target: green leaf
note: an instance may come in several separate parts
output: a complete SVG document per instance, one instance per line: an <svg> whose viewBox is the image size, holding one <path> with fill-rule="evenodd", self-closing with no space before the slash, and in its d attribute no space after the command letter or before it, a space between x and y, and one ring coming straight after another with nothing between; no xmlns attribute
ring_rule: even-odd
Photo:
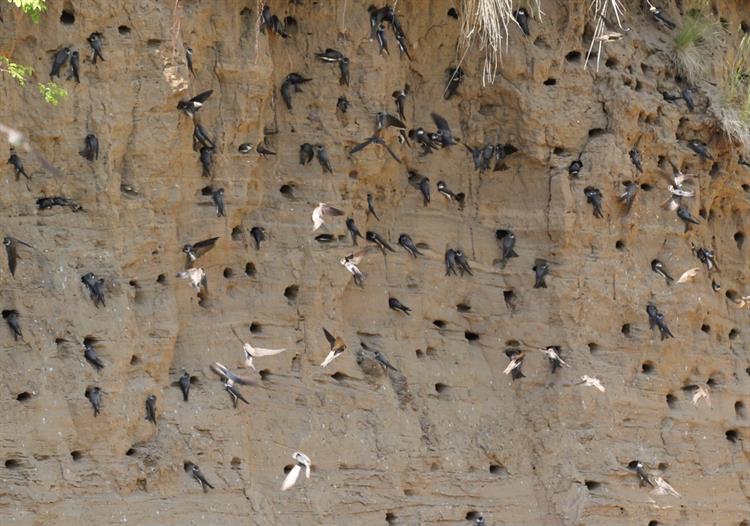
<svg viewBox="0 0 750 526"><path fill-rule="evenodd" d="M39 83L39 90L41 94L47 103L51 104L56 106L62 98L66 97L68 94L66 90L53 82L47 83Z"/></svg>

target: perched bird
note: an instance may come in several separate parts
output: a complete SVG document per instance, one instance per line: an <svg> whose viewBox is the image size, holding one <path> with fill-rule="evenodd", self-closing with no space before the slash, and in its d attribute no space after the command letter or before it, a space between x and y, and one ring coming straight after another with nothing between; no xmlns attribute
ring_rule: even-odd
<svg viewBox="0 0 750 526"><path fill-rule="evenodd" d="M102 52L102 39L101 41L102 34L98 32L92 32L87 39L92 51L92 61L95 65L98 58L104 61L104 58Z"/></svg>
<svg viewBox="0 0 750 526"><path fill-rule="evenodd" d="M239 153L246 154L248 154L252 152L253 148L252 144L248 143L244 143L239 145L238 149Z"/></svg>
<svg viewBox="0 0 750 526"><path fill-rule="evenodd" d="M687 229L689 224L700 224L698 220L693 217L688 208L681 204L677 209L677 215L685 224Z"/></svg>
<svg viewBox="0 0 750 526"><path fill-rule="evenodd" d="M310 479L311 465L311 460L304 454L297 451L292 456L296 463L285 477L281 487L281 491L285 491L291 488L296 482L302 469L305 469L306 478Z"/></svg>
<svg viewBox="0 0 750 526"><path fill-rule="evenodd" d="M691 281L696 276L697 276L700 271L700 267L697 267L686 270L677 281L677 284L685 283Z"/></svg>
<svg viewBox="0 0 750 526"><path fill-rule="evenodd" d="M656 22L670 30L675 29L676 25L671 21L666 18L663 14L662 10L653 5L649 0L646 0L649 8L649 11Z"/></svg>
<svg viewBox="0 0 750 526"><path fill-rule="evenodd" d="M210 484L197 465L191 463L188 467L193 478L197 480L200 484L204 493L208 492L208 488L214 489L214 486Z"/></svg>
<svg viewBox="0 0 750 526"><path fill-rule="evenodd" d="M594 387L603 392L606 390L602 384L601 384L600 380L594 377L586 375L581 376L581 381L574 385L583 385L587 386Z"/></svg>
<svg viewBox="0 0 750 526"><path fill-rule="evenodd" d="M195 114L212 94L214 90L208 90L203 92L188 100L180 100L177 105L177 109L185 112L189 117L193 118Z"/></svg>
<svg viewBox="0 0 750 526"><path fill-rule="evenodd" d="M106 307L104 295L104 278L98 278L91 272L82 275L81 279L82 283L87 287L91 298L97 308L100 304Z"/></svg>
<svg viewBox="0 0 750 526"><path fill-rule="evenodd" d="M685 101L689 111L693 111L695 107L695 102L692 95L692 91L687 87L682 90L682 97L684 101Z"/></svg>
<svg viewBox="0 0 750 526"><path fill-rule="evenodd" d="M410 88L408 84L405 84L404 88L396 90L392 94L392 96L396 105L396 108L401 119L405 121L404 108L404 104L407 97L410 92Z"/></svg>
<svg viewBox="0 0 750 526"><path fill-rule="evenodd" d="M428 206L431 199L429 178L421 175L413 171L409 171L410 177L410 181L413 177L414 181L414 186L419 190L422 195L423 201L423 206Z"/></svg>
<svg viewBox="0 0 750 526"><path fill-rule="evenodd" d="M466 258L462 250L458 249L460 250L455 250L454 254L455 260L458 265L460 273L463 276L464 273L468 273L469 275L473 275L472 271Z"/></svg>
<svg viewBox="0 0 750 526"><path fill-rule="evenodd" d="M347 228L351 236L352 240L354 246L357 246L357 237L365 238L358 229L353 218L346 218L346 224Z"/></svg>
<svg viewBox="0 0 750 526"><path fill-rule="evenodd" d="M22 333L19 320L19 314L17 310L13 309L4 309L1 314L5 320L14 336L14 340L16 341L20 338L22 338Z"/></svg>
<svg viewBox="0 0 750 526"><path fill-rule="evenodd" d="M545 281L545 277L549 272L549 265L547 261L543 259L536 259L535 264L532 268L535 273L535 283L533 288L548 288Z"/></svg>
<svg viewBox="0 0 750 526"><path fill-rule="evenodd" d="M188 403L189 397L189 393L191 385L191 379L190 375L185 371L178 381L178 384L183 396L183 401Z"/></svg>
<svg viewBox="0 0 750 526"><path fill-rule="evenodd" d="M546 355L552 366L551 372L555 373L558 368L565 367L571 367L560 357L561 349L559 346L550 346L538 350Z"/></svg>
<svg viewBox="0 0 750 526"><path fill-rule="evenodd" d="M525 353L518 349L511 348L505 351L506 356L511 360L503 372L505 374L511 374L512 380L520 379L526 376L520 371L525 357Z"/></svg>
<svg viewBox="0 0 750 526"><path fill-rule="evenodd" d="M640 152L638 149L638 144L640 141L640 137L639 137L632 149L629 152L629 156L632 163L636 169L639 173L643 173L642 164L642 160Z"/></svg>
<svg viewBox="0 0 750 526"><path fill-rule="evenodd" d="M501 260L504 261L511 258L518 257L518 255L514 249L516 239L515 235L511 230L500 229L495 232L496 239L501 242Z"/></svg>
<svg viewBox="0 0 750 526"><path fill-rule="evenodd" d="M348 99L344 96L340 96L337 100L336 108L342 112L342 113L346 113L349 107L349 103Z"/></svg>
<svg viewBox="0 0 750 526"><path fill-rule="evenodd" d="M101 390L97 385L92 387L88 387L85 391L85 395L89 400L94 410L94 416L96 417L101 412L102 394Z"/></svg>
<svg viewBox="0 0 750 526"><path fill-rule="evenodd" d="M53 59L53 62L50 74L50 78L57 76L59 79L60 75L60 70L65 64L67 62L70 55L70 47L63 47L56 52Z"/></svg>
<svg viewBox="0 0 750 526"><path fill-rule="evenodd" d="M281 21L277 15L271 15L269 5L265 4L261 12L260 32L265 34L266 30L277 34L283 38L287 38L288 35L285 31Z"/></svg>
<svg viewBox="0 0 750 526"><path fill-rule="evenodd" d="M153 393L146 398L145 407L146 405L146 415L145 419L151 422L156 426L156 402L157 398Z"/></svg>
<svg viewBox="0 0 750 526"><path fill-rule="evenodd" d="M265 240L265 231L262 227L254 226L250 229L250 233L253 238L255 242L256 250L260 250L261 242Z"/></svg>
<svg viewBox="0 0 750 526"><path fill-rule="evenodd" d="M339 356L344 352L346 348L346 344L344 343L343 339L339 337L335 337L324 328L323 329L324 334L330 346L330 351L325 359L320 366L325 367L330 364L333 360Z"/></svg>
<svg viewBox="0 0 750 526"><path fill-rule="evenodd" d="M379 47L379 52L381 55L384 53L389 56L387 41L385 34L385 29L386 29L384 24L380 24L376 30L376 35Z"/></svg>
<svg viewBox="0 0 750 526"><path fill-rule="evenodd" d="M434 122L438 129L437 134L437 138L444 148L452 145L456 144L449 126L447 120L432 111L431 116Z"/></svg>
<svg viewBox="0 0 750 526"><path fill-rule="evenodd" d="M187 46L185 46L185 52L187 65L188 69L193 76L195 76L195 73L193 67L193 51L191 47Z"/></svg>
<svg viewBox="0 0 750 526"><path fill-rule="evenodd" d="M238 399L249 405L249 403L244 397L235 384L248 385L254 385L253 381L235 374L219 362L213 362L209 368L222 379L224 388L231 397L235 408L237 407Z"/></svg>
<svg viewBox="0 0 750 526"><path fill-rule="evenodd" d="M44 197L37 199L36 203L38 208L41 210L49 209L55 206L68 207L74 212L78 212L83 210L82 206L73 200L62 196L56 196L54 197Z"/></svg>
<svg viewBox="0 0 750 526"><path fill-rule="evenodd" d="M522 7L513 13L515 19L521 29L526 36L530 36L529 24L530 18L528 13L525 8Z"/></svg>
<svg viewBox="0 0 750 526"><path fill-rule="evenodd" d="M367 200L368 212L369 213L373 215L377 221L380 221L378 216L374 208L373 198L372 194L368 193L366 199Z"/></svg>
<svg viewBox="0 0 750 526"><path fill-rule="evenodd" d="M696 249L696 255L699 260L706 265L709 272L714 269L716 265L714 252L715 251L703 248Z"/></svg>
<svg viewBox="0 0 750 526"><path fill-rule="evenodd" d="M300 165L304 165L310 163L314 157L315 153L313 145L308 143L304 143L300 145L299 160Z"/></svg>
<svg viewBox="0 0 750 526"><path fill-rule="evenodd" d="M321 166L324 173L327 172L333 174L333 172L328 154L324 145L320 144L316 144L314 147L318 161Z"/></svg>
<svg viewBox="0 0 750 526"><path fill-rule="evenodd" d="M568 170L569 175L574 177L578 177L583 167L583 164L581 160L579 154L579 157L570 163Z"/></svg>
<svg viewBox="0 0 750 526"><path fill-rule="evenodd" d="M324 217L325 215L334 216L340 216L344 214L344 212L338 209L321 202L314 209L312 215L313 227L312 231L317 231L320 227L325 225Z"/></svg>
<svg viewBox="0 0 750 526"><path fill-rule="evenodd" d="M464 81L464 72L460 66L455 68L451 67L446 70L447 83L444 92L444 99L449 100L456 94L459 86Z"/></svg>
<svg viewBox="0 0 750 526"><path fill-rule="evenodd" d="M384 140L376 132L376 134L368 138L363 142L356 145L349 151L349 154L352 155L362 150L371 144L378 144L384 147L394 160L395 160L401 164L401 160Z"/></svg>
<svg viewBox="0 0 750 526"><path fill-rule="evenodd" d="M410 314L411 308L404 305L397 299L393 297L389 297L388 303L390 309L402 312L408 316Z"/></svg>
<svg viewBox="0 0 750 526"><path fill-rule="evenodd" d="M688 141L687 146L692 150L703 160L714 160L706 144L696 139L692 140Z"/></svg>
<svg viewBox="0 0 750 526"><path fill-rule="evenodd" d="M224 188L219 188L217 189L212 189L211 196L213 202L217 208L217 217L226 217L225 211L224 192Z"/></svg>
<svg viewBox="0 0 750 526"><path fill-rule="evenodd" d="M448 248L445 253L444 257L446 268L446 277L452 273L454 275L458 275L456 268L456 251L450 248Z"/></svg>
<svg viewBox="0 0 750 526"><path fill-rule="evenodd" d="M436 184L438 192L444 196L450 201L455 201L459 203L462 203L466 195L462 192L457 194L450 190L445 182L441 180Z"/></svg>
<svg viewBox="0 0 750 526"><path fill-rule="evenodd" d="M300 87L303 84L312 80L311 78L306 78L297 73L291 73L285 77L285 78L281 85L280 89L282 97L287 107L291 112L292 108L292 94L302 91Z"/></svg>
<svg viewBox="0 0 750 526"><path fill-rule="evenodd" d="M618 199L620 203L624 205L626 214L630 212L636 193L638 189L638 184L633 181L625 181L622 183L626 190L620 195Z"/></svg>
<svg viewBox="0 0 750 526"><path fill-rule="evenodd" d="M418 247L414 243L410 236L404 233L399 236L398 243L400 245L413 257L415 258L419 255L423 255L423 253L419 251Z"/></svg>
<svg viewBox="0 0 750 526"><path fill-rule="evenodd" d="M658 327L660 334L662 340L675 337L673 335L667 326L663 315L653 303L649 303L646 308L649 319L649 325L651 329Z"/></svg>
<svg viewBox="0 0 750 526"><path fill-rule="evenodd" d="M593 213L594 217L601 218L603 217L602 208L602 196L601 191L597 188L592 186L588 186L584 189L584 193L587 199L587 202L591 204L593 208Z"/></svg>
<svg viewBox="0 0 750 526"><path fill-rule="evenodd" d="M83 342L84 352L84 359L94 367L98 371L104 368L104 364L96 351L94 347L94 341L90 338L85 338Z"/></svg>
<svg viewBox="0 0 750 526"><path fill-rule="evenodd" d="M480 516L477 516L475 522L476 522L476 526L485 526L485 520L483 516L482 515L478 515Z"/></svg>
<svg viewBox="0 0 750 526"><path fill-rule="evenodd" d="M274 152L268 148L264 145L265 138L264 141L259 142L256 147L256 150L263 158L267 158L268 155L278 155Z"/></svg>
<svg viewBox="0 0 750 526"><path fill-rule="evenodd" d="M406 38L404 34L397 31L395 36L399 47L400 53L407 56L407 57L411 62L412 58L409 53Z"/></svg>
<svg viewBox="0 0 750 526"><path fill-rule="evenodd" d="M191 284L200 295L202 289L207 292L207 277L203 268L190 268L185 271L177 273L176 277L190 280Z"/></svg>
<svg viewBox="0 0 750 526"><path fill-rule="evenodd" d="M205 146L205 147L213 149L215 148L215 144L209 137L207 132L200 123L196 122L194 123L193 144L193 149L197 150L199 145ZM241 145L239 152L243 153L248 153L243 151L242 146L246 145Z"/></svg>
<svg viewBox="0 0 750 526"><path fill-rule="evenodd" d="M85 145L83 150L79 151L79 155L90 161L98 160L99 150L99 145L97 137L93 134L88 134L85 138Z"/></svg>
<svg viewBox="0 0 750 526"><path fill-rule="evenodd" d="M8 267L13 277L17 268L18 252L18 246L21 245L34 249L31 245L25 242L9 236L4 236L3 243L5 247L8 261Z"/></svg>
<svg viewBox="0 0 750 526"><path fill-rule="evenodd" d="M240 342L242 343L244 355L244 367L256 370L254 366L253 359L256 358L275 355L286 351L286 348L276 349L270 349L255 347L248 342L244 342L233 326L231 329Z"/></svg>
<svg viewBox="0 0 750 526"><path fill-rule="evenodd" d="M349 84L349 59L340 52L332 48L328 48L323 52L319 52L315 53L316 57L324 62L335 63L339 63L340 73L340 84L348 86Z"/></svg>
<svg viewBox="0 0 750 526"><path fill-rule="evenodd" d="M199 159L202 166L202 177L211 177L211 167L213 160L213 156L214 148L212 147L202 146L200 149L200 155Z"/></svg>
<svg viewBox="0 0 750 526"><path fill-rule="evenodd" d="M380 351L374 350L372 354L374 359L380 363L385 369L389 369L394 371L398 371L386 358Z"/></svg>
<svg viewBox="0 0 750 526"><path fill-rule="evenodd" d="M70 68L67 80L75 79L76 83L80 83L79 66L79 52L76 50L71 53L70 58Z"/></svg>
<svg viewBox="0 0 750 526"><path fill-rule="evenodd" d="M663 277L666 281L667 285L670 285L674 281L672 277L668 274L663 264L659 259L655 259L651 261L651 267L653 271Z"/></svg>
<svg viewBox="0 0 750 526"><path fill-rule="evenodd" d="M634 471L638 475L639 479L639 485L643 486L647 485L654 486L651 480L651 478L646 471L644 466L642 462L638 460L634 460L629 463L628 468Z"/></svg>
<svg viewBox="0 0 750 526"><path fill-rule="evenodd" d="M432 134L427 133L423 128L420 127L415 129L409 130L408 135L409 138L416 140L422 149L422 155L428 155L438 148L440 143L433 139Z"/></svg>
<svg viewBox="0 0 750 526"><path fill-rule="evenodd" d="M13 166L15 170L16 179L18 179L20 174L29 180L32 178L26 173L23 163L21 159L14 150L11 150L11 153L7 163Z"/></svg>
<svg viewBox="0 0 750 526"><path fill-rule="evenodd" d="M219 238L219 236L197 242L193 244L184 244L182 250L187 256L187 268L191 267L193 262L210 250L215 246L216 242Z"/></svg>
<svg viewBox="0 0 750 526"><path fill-rule="evenodd" d="M365 236L366 240L376 244L381 250L385 254L386 249L392 252L396 252L388 243L384 238L377 233L373 231L367 231Z"/></svg>
<svg viewBox="0 0 750 526"><path fill-rule="evenodd" d="M329 243L333 241L334 241L335 237L331 234L324 233L318 235L314 238L315 240L321 243Z"/></svg>

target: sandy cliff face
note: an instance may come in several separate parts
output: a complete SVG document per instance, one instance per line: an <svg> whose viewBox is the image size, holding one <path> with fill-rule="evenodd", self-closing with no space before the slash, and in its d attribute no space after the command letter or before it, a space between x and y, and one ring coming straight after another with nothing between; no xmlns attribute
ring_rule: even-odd
<svg viewBox="0 0 750 526"><path fill-rule="evenodd" d="M26 155L31 181L16 180L10 166L3 170L2 231L35 247L21 250L15 279L2 264L2 308L19 311L23 339L2 328L0 459L2 524L296 524L466 524L481 512L489 525L749 524L747 481L747 313L730 300L748 293L746 229L748 170L716 127L708 99L697 89L695 112L664 100L659 91L679 92L667 56L671 37L631 4L627 39L606 47L600 71L583 71L585 2L544 2L545 22L532 21L530 38L512 27L509 53L495 85L482 89L478 52L464 60L465 80L452 100L444 101L445 69L455 65L459 22L447 15L452 2L398 2L412 61L400 55L390 29L388 57L369 38L367 2L270 2L271 13L297 20L289 39L258 32L259 4L233 1L121 2L54 1L38 26L5 8L0 44L44 79L54 51L67 44L81 52L81 84L63 81L71 95L55 108L5 79L0 121L21 128L62 174L56 177ZM407 83L413 88L406 102L406 124L434 131L430 111L444 116L464 144L508 143L520 150L505 160L506 170L479 173L461 144L424 156L385 134L403 165L375 144L348 159L348 149L372 134L374 112L396 110L390 93ZM250 402L235 409L209 365L215 360L236 369L243 352L230 327L259 347L288 347L288 352L256 360L258 386L240 388ZM397 252L369 255L360 266L367 275L364 288L357 288L338 260L352 251L344 217L387 238ZM212 181L202 178L198 154L191 149L192 123L175 104L209 88L214 93L196 117L216 142ZM661 208L671 170L668 160L697 177L688 207L701 222L686 232L676 214ZM215 236L219 242L197 262L207 272L209 295L201 304L188 283L174 277L185 265L182 245ZM519 381L505 375L507 347L559 345L568 367L552 373L542 353L528 350ZM312 457L312 475L285 493L278 491L295 449ZM652 495L627 466L636 459L675 488L682 497ZM327 218L332 244L315 241L310 216L318 201L343 209L347 216ZM331 46L350 57L351 85L340 86L337 66L316 60L314 53ZM303 142L325 144L334 174L324 174L316 160L300 167L298 149ZM465 251L474 275L446 277L443 256L448 247ZM106 307L96 308L79 280L88 271L106 279ZM291 71L312 79L286 110L278 88ZM670 286L649 267L655 257L676 277L689 268L702 267L694 282ZM675 339L662 340L649 326L645 306L652 300L664 314ZM56 194L75 199L85 210L36 210L35 199ZM318 367L329 350L322 327L343 338L349 348L326 369ZM502 265L496 229L515 231L517 257ZM433 189L429 207L407 180L407 167L428 176ZM714 8L730 27L739 26L744 4L720 1ZM629 215L617 201L623 182L636 178L640 186ZM603 193L604 218L595 218L582 189L594 185ZM209 184L225 189L226 219L200 191ZM90 132L100 139L100 158L92 163L77 154ZM83 357L82 340L91 337L105 366L99 373ZM101 31L105 61L91 64L86 37ZM535 258L549 260L548 288L533 289ZM272 157L238 153L239 144L261 142L265 130ZM690 245L715 250L718 269L709 275ZM708 143L715 161L702 161L684 145L694 137ZM427 246L415 260L396 243L401 232ZM103 389L102 413L96 418L83 392L93 385ZM206 494L183 468L195 462L215 488ZM466 196L463 209L436 193L439 180ZM185 370L194 377L188 403L174 384ZM645 173L638 175L627 154L638 138ZM381 351L399 371L384 371L362 345ZM144 420L147 395L157 395L157 425ZM573 384L585 374L600 379L607 391ZM391 295L412 308L410 317L387 308ZM267 238L257 251L248 230L263 227ZM692 385L706 389L711 399L692 404ZM193 48L195 77L185 67L184 46ZM581 153L580 178L569 177L568 166ZM366 194L373 194L379 221L367 213ZM335 110L340 95L351 103L346 114Z"/></svg>

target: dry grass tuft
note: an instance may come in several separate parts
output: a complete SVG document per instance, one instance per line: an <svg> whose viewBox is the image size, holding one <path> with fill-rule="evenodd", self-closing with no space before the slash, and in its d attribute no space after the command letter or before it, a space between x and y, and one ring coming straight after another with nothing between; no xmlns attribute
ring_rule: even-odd
<svg viewBox="0 0 750 526"><path fill-rule="evenodd" d="M678 74L684 78L691 84L695 83L705 77L709 67L708 42L717 38L721 27L717 21L706 15L705 10L708 5L707 0L696 0L693 5L688 11L683 24L675 38L672 59Z"/></svg>
<svg viewBox="0 0 750 526"><path fill-rule="evenodd" d="M471 47L476 42L485 55L482 77L483 85L491 84L494 80L502 58L502 52L507 51L509 26L517 23L513 15L514 11L513 0L462 0L462 24L458 50L461 54L461 61ZM539 0L535 0L535 18L541 18L542 14Z"/></svg>
<svg viewBox="0 0 750 526"><path fill-rule="evenodd" d="M740 143L743 149L747 152L750 147L750 35L745 35L736 46L730 47L727 52L726 58L720 78L721 98L718 110L720 120L725 131L730 138Z"/></svg>

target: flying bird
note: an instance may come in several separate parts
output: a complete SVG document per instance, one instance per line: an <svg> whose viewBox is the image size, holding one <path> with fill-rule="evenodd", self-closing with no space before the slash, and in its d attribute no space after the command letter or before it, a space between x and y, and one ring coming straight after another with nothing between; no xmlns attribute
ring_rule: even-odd
<svg viewBox="0 0 750 526"><path fill-rule="evenodd" d="M190 268L182 272L177 273L176 277L189 280L192 285L200 295L202 288L205 293L207 290L207 277L203 268Z"/></svg>
<svg viewBox="0 0 750 526"><path fill-rule="evenodd" d="M187 261L186 268L190 268L196 260L214 247L220 236L217 236L191 244L184 244L182 250L187 256Z"/></svg>
<svg viewBox="0 0 750 526"><path fill-rule="evenodd" d="M214 362L210 365L210 369L221 378L224 388L231 397L235 408L237 407L238 399L243 401L244 403L249 404L237 387L236 384L245 385L254 385L253 381L235 374L219 362Z"/></svg>
<svg viewBox="0 0 750 526"><path fill-rule="evenodd" d="M580 382L574 385L583 385L597 388L599 390L602 392L605 392L605 387L601 384L600 380L594 377L591 377L587 375L583 375Z"/></svg>
<svg viewBox="0 0 750 526"><path fill-rule="evenodd" d="M85 274L81 277L81 281L85 285L94 304L98 308L100 304L106 307L104 295L104 278L98 278L91 272Z"/></svg>
<svg viewBox="0 0 750 526"><path fill-rule="evenodd" d="M279 354L286 351L286 348L278 349L269 349L252 346L249 342L244 342L233 326L231 329L235 335L242 344L244 355L244 367L256 370L253 362L253 358L257 358Z"/></svg>
<svg viewBox="0 0 750 526"><path fill-rule="evenodd" d="M282 97L289 111L292 111L292 94L295 93L301 92L301 85L312 80L311 78L306 78L297 73L291 73L285 77L285 78L281 85L280 89Z"/></svg>
<svg viewBox="0 0 750 526"><path fill-rule="evenodd" d="M454 138L448 123L447 120L436 113L432 111L431 116L438 129L437 134L437 142L441 143L443 148L453 145L457 142Z"/></svg>
<svg viewBox="0 0 750 526"><path fill-rule="evenodd" d="M507 349L505 352L506 356L510 359L508 366L504 369L503 373L507 375L510 374L513 380L519 379L525 377L521 370L522 365L525 357L525 353L518 349Z"/></svg>
<svg viewBox="0 0 750 526"><path fill-rule="evenodd" d="M384 147L394 160L400 163L402 162L401 160L390 147L385 141L384 139L377 134L375 134L364 141L356 145L349 151L349 155L352 155L362 150L371 144L378 144Z"/></svg>
<svg viewBox="0 0 750 526"><path fill-rule="evenodd" d="M353 276L354 281L356 286L363 287L364 281L366 274L361 271L359 267L365 256L369 254L374 250L377 250L373 247L369 247L354 253L350 254L341 259L340 262Z"/></svg>
<svg viewBox="0 0 750 526"><path fill-rule="evenodd" d="M5 246L9 269L13 277L14 277L17 266L18 254L18 246L22 245L29 248L35 248L25 242L9 236L5 236L3 240L4 247Z"/></svg>
<svg viewBox="0 0 750 526"><path fill-rule="evenodd" d="M292 456L296 463L286 476L282 484L281 491L285 491L291 488L296 482L302 469L305 469L306 478L309 479L311 470L311 460L304 454L297 451Z"/></svg>
<svg viewBox="0 0 750 526"><path fill-rule="evenodd" d="M681 495L668 483L661 477L655 477L653 481L655 488L649 493L656 495L671 495L677 497L681 497Z"/></svg>
<svg viewBox="0 0 750 526"><path fill-rule="evenodd" d="M686 270L677 281L678 284L685 283L691 281L696 276L697 276L700 271L700 267L697 267Z"/></svg>
<svg viewBox="0 0 750 526"><path fill-rule="evenodd" d="M549 346L538 350L546 355L552 366L551 372L555 373L558 368L565 367L570 367L570 365L563 360L560 356L561 350L559 346Z"/></svg>
<svg viewBox="0 0 750 526"><path fill-rule="evenodd" d="M344 214L344 212L338 209L321 202L314 209L312 215L313 227L312 231L317 231L320 227L325 225L324 216L340 216Z"/></svg>
<svg viewBox="0 0 750 526"><path fill-rule="evenodd" d="M321 367L325 367L330 364L333 360L342 354L346 350L346 345L341 337L335 337L324 328L323 329L324 334L330 346L330 351L324 361L320 365Z"/></svg>
<svg viewBox="0 0 750 526"><path fill-rule="evenodd" d="M212 94L214 90L208 90L203 92L188 100L180 100L177 105L177 109L185 112L189 117L193 118L196 112L201 109L201 108L206 101Z"/></svg>

